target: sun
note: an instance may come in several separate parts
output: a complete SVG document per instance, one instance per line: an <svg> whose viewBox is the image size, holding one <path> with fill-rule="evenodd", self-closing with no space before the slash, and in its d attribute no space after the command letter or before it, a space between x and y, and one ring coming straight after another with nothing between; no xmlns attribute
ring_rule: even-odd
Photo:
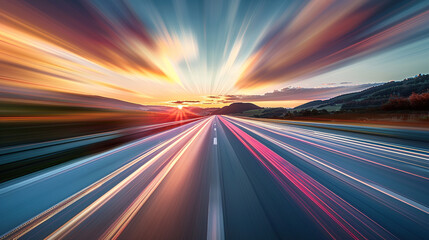
<svg viewBox="0 0 429 240"><path fill-rule="evenodd" d="M180 110L182 110L183 106L184 105L179 105L176 107Z"/></svg>

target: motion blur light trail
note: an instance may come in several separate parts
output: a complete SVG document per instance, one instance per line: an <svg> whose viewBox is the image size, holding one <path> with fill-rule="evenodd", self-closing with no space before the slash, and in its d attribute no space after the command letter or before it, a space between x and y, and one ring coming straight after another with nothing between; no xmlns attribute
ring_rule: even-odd
<svg viewBox="0 0 429 240"><path fill-rule="evenodd" d="M107 182L121 174L127 173L132 169L137 167L144 162L144 164L132 173L130 174L122 181L100 198L51 235L51 237L58 237L63 236L77 225L82 222L97 210L120 191L124 189L127 185L131 185L134 180L135 182L138 176L141 180L143 174L152 175L155 173L153 172L145 173L148 169L153 171L160 167L164 166L163 171L168 171L177 161L178 157L175 157L176 160L172 160L168 158L168 152L179 144L183 144L183 139L187 138L188 140L190 135L195 134L196 130L202 131L201 125L203 124L207 125L208 120L206 120L178 135L171 138L149 150L145 153L114 172L75 195L70 199L57 205L46 212L40 215L33 221L29 224L26 224L25 227L15 232L16 236L10 236L14 238L20 237L46 221L63 209L71 205L101 187ZM159 178L165 177L165 173L162 175L158 174L155 179L151 181L142 194L150 194L146 191L153 191L153 184L159 184ZM165 167L167 161L169 162L167 167ZM191 140L196 138L197 134ZM185 147L189 145L190 141Z"/></svg>
<svg viewBox="0 0 429 240"><path fill-rule="evenodd" d="M221 118L222 121L240 140L271 173L280 183L284 188L299 204L306 211L325 229L332 238L338 238L347 234L353 239L357 239L368 236L387 238L392 236L387 232L358 211L350 206L340 198L298 169L274 152L235 126ZM284 181L276 172L276 170L286 177L289 183ZM327 215L334 222L329 222L324 219L323 213ZM362 224L361 231L357 230L359 226L356 223L353 227L353 222ZM344 232L335 231L341 228ZM314 204L308 204L308 199ZM307 199L303 198L302 193ZM324 212L317 212L321 210ZM300 192L296 191L297 188Z"/></svg>
<svg viewBox="0 0 429 240"><path fill-rule="evenodd" d="M142 139L96 156L71 162L42 172L0 184L0 214L9 219L0 223L0 229L5 239L95 239L234 239L242 237L249 238L284 239L291 238L310 239L316 236L320 239L412 239L425 238L429 233L429 179L429 148L420 142L309 127L289 125L278 122L265 122L252 119L221 116L211 116Z"/></svg>
<svg viewBox="0 0 429 240"><path fill-rule="evenodd" d="M285 150L291 154L319 169L353 188L357 189L389 208L389 211L398 213L405 217L410 217L409 207L415 208L412 221L427 229L427 222L429 211L427 204L427 190L428 178L427 171L429 156L427 149L399 145L340 135L309 130L286 127L281 125L263 123L256 121L233 118L227 118L241 128ZM347 163L342 160L359 160L359 167ZM375 171L383 177L388 177L382 172L390 172L387 180L375 175ZM411 198L406 197L405 192L414 194ZM369 165L366 171L359 169L365 165ZM402 184L411 184L408 189ZM263 154L272 150L264 149ZM324 154L325 150L334 154ZM407 178L411 181L402 181ZM367 154L370 156L361 157ZM322 158L318 156L328 156ZM255 146L255 143L249 145Z"/></svg>

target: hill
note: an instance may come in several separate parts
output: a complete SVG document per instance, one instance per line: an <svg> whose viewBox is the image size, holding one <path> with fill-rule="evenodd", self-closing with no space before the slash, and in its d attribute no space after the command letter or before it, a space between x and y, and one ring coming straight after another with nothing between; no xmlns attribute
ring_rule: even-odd
<svg viewBox="0 0 429 240"><path fill-rule="evenodd" d="M393 81L361 91L342 95L326 100L318 100L307 103L294 108L294 110L313 110L342 111L364 109L376 109L389 102L389 98L396 97L401 98L408 97L413 93L420 94L429 91L429 74L424 75L418 75L414 77L405 79L401 81Z"/></svg>
<svg viewBox="0 0 429 240"><path fill-rule="evenodd" d="M261 109L261 107L251 103L232 103L231 105L227 106L224 107L211 113L211 115L220 115L233 114L242 113L246 111L258 109Z"/></svg>
<svg viewBox="0 0 429 240"><path fill-rule="evenodd" d="M189 106L185 108L187 111L197 115L204 116L211 115L211 113L215 111L221 109L219 108L203 108L197 107Z"/></svg>

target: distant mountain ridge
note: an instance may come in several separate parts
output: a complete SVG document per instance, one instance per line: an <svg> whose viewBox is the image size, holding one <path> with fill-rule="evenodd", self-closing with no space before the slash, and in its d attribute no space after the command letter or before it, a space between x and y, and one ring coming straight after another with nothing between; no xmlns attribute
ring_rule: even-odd
<svg viewBox="0 0 429 240"><path fill-rule="evenodd" d="M405 79L401 81L393 81L361 91L342 95L326 100L318 100L312 101L294 108L294 110L310 110L314 109L319 110L335 111L344 110L350 110L364 108L366 109L371 108L378 108L389 101L392 96L399 97L407 97L414 93L423 93L429 91L429 74L421 75L421 74L414 77Z"/></svg>
<svg viewBox="0 0 429 240"><path fill-rule="evenodd" d="M231 105L223 107L222 108L211 113L211 115L220 115L229 114L242 113L246 111L258 109L261 109L261 107L251 103L232 103Z"/></svg>

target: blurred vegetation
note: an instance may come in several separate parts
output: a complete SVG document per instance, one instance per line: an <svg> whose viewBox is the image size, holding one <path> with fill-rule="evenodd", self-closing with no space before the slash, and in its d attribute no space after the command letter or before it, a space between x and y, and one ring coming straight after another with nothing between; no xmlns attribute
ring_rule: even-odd
<svg viewBox="0 0 429 240"><path fill-rule="evenodd" d="M416 94L418 93L412 93L408 98L402 97L398 97L394 96L390 98L388 102L383 105L382 108L384 110L417 110L429 110L429 92L425 92L427 93Z"/></svg>
<svg viewBox="0 0 429 240"><path fill-rule="evenodd" d="M0 117L20 116L27 116L54 115L76 113L101 112L106 112L106 109L95 108L74 106L58 105L39 104L23 103L12 102L3 101L1 104L0 113Z"/></svg>

